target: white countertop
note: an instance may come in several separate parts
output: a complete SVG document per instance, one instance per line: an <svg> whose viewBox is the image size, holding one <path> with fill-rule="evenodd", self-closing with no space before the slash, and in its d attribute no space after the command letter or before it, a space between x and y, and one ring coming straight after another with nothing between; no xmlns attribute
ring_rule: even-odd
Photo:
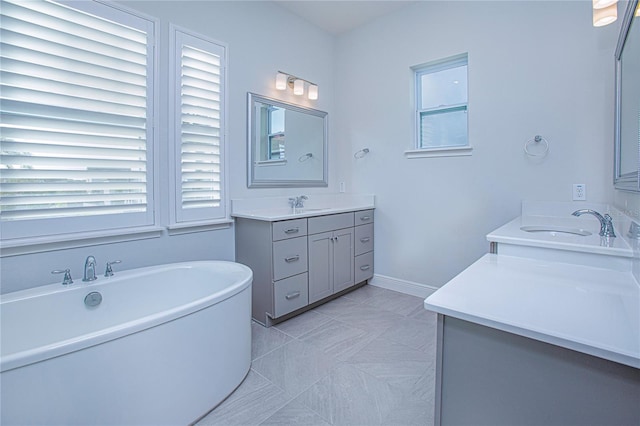
<svg viewBox="0 0 640 426"><path fill-rule="evenodd" d="M543 248L547 248L587 253L633 258L633 250L623 235L625 231L619 227L615 229L619 237L606 239L599 235L600 224L593 216L587 219L570 217L564 218L542 217L531 217L521 216L493 231L487 235L487 241L493 242ZM521 230L521 226L545 226L575 229L583 229L592 233L587 236L581 236L564 233L554 233L528 232Z"/></svg>
<svg viewBox="0 0 640 426"><path fill-rule="evenodd" d="M600 268L501 255L487 254L425 300L424 307L432 311L592 355L634 367L640 369L640 288L631 272L617 271Z"/></svg>
<svg viewBox="0 0 640 426"><path fill-rule="evenodd" d="M275 197L232 200L232 217L236 217L267 221L277 221L332 214L371 209L375 209L375 197L371 195L349 194L323 194L321 195L310 195L305 202L305 207L295 210L288 206L288 197Z"/></svg>
<svg viewBox="0 0 640 426"><path fill-rule="evenodd" d="M361 205L359 206L338 207L330 208L308 208L297 209L294 213L291 208L281 209L271 209L247 211L233 213L232 216L236 217L267 221L277 221L316 216L333 214L363 210L372 209L375 207L371 205Z"/></svg>

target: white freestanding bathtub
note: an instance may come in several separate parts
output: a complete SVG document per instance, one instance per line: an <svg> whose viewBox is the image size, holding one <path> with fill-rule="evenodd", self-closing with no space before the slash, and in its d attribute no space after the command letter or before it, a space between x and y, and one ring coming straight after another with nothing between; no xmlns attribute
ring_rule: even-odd
<svg viewBox="0 0 640 426"><path fill-rule="evenodd" d="M78 279L71 285L53 284L0 296L1 334L0 383L1 389L0 424L5 425L185 425L195 421L216 406L238 386L249 371L251 359L251 341L250 320L252 271L244 265L221 261L207 261L165 265L120 272L109 278L101 277L88 285Z"/></svg>

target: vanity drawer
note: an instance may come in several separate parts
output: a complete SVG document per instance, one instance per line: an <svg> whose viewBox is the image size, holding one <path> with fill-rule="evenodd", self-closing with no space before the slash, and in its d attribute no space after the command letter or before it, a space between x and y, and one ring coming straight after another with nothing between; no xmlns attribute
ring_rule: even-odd
<svg viewBox="0 0 640 426"><path fill-rule="evenodd" d="M275 241L303 236L307 235L307 218L302 218L300 219L289 220L274 222L272 224L272 240Z"/></svg>
<svg viewBox="0 0 640 426"><path fill-rule="evenodd" d="M374 247L373 234L374 230L373 223L369 224L355 227L355 254L356 256L372 251Z"/></svg>
<svg viewBox="0 0 640 426"><path fill-rule="evenodd" d="M359 283L365 280L369 279L373 277L374 265L374 252L369 252L355 257L355 283Z"/></svg>
<svg viewBox="0 0 640 426"><path fill-rule="evenodd" d="M371 223L373 222L374 218L374 210L362 210L364 211L359 211L355 212L355 226Z"/></svg>
<svg viewBox="0 0 640 426"><path fill-rule="evenodd" d="M279 317L293 311L308 305L308 279L307 272L278 281L274 283L274 314L275 318Z"/></svg>
<svg viewBox="0 0 640 426"><path fill-rule="evenodd" d="M321 233L355 226L354 225L354 213L350 212L348 213L344 213L322 216L308 218L308 234L314 234Z"/></svg>
<svg viewBox="0 0 640 426"><path fill-rule="evenodd" d="M306 272L308 264L307 249L307 237L298 237L289 239L273 242L273 280L276 281L288 277Z"/></svg>

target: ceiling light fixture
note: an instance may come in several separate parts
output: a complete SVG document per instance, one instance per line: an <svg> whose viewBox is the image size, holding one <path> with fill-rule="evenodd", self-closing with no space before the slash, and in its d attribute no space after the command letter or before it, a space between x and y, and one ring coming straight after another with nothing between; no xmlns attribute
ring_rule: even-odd
<svg viewBox="0 0 640 426"><path fill-rule="evenodd" d="M304 94L305 88L305 82L308 86L307 98L311 100L318 100L318 85L309 81L290 74L278 71L276 77L276 84L275 86L277 90L286 90L287 86L293 89L293 94L300 96Z"/></svg>

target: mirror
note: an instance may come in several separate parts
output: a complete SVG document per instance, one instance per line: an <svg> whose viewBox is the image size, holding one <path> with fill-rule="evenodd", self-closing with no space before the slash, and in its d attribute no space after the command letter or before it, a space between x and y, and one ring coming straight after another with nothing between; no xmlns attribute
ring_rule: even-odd
<svg viewBox="0 0 640 426"><path fill-rule="evenodd" d="M250 93L248 93L247 107L248 121L248 187L300 187L327 186L327 113Z"/></svg>
<svg viewBox="0 0 640 426"><path fill-rule="evenodd" d="M640 25L640 18L638 14L638 0L631 0L628 5L622 25L615 56L616 60L616 99L615 122L615 151L614 184L616 189L632 191L640 191L639 173L640 169L640 77Z"/></svg>

